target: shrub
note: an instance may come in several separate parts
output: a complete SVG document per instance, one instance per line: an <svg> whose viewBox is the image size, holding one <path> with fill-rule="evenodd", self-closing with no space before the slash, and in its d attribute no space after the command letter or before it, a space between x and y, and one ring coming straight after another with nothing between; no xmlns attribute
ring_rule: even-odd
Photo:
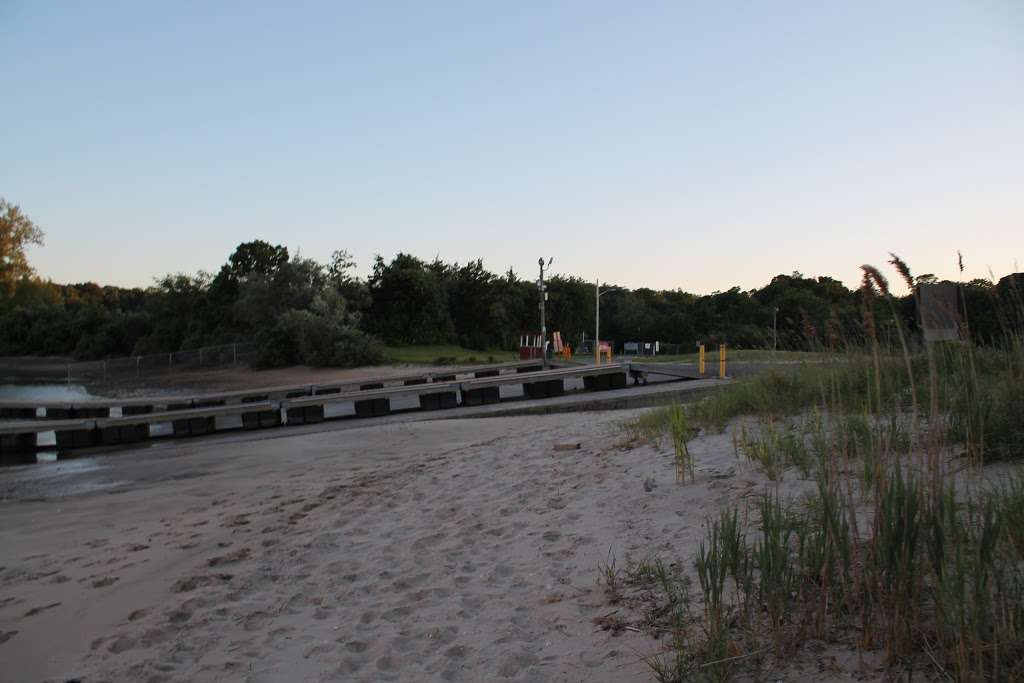
<svg viewBox="0 0 1024 683"><path fill-rule="evenodd" d="M383 352L378 341L351 326L345 325L334 319L307 311L289 311L280 317L274 325L259 332L256 337L257 353L254 365L258 368L280 367L298 364L318 366L351 367L383 362Z"/></svg>

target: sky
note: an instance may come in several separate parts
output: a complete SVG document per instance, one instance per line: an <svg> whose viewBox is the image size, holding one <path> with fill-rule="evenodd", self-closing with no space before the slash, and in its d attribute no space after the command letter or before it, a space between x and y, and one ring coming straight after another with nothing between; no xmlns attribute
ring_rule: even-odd
<svg viewBox="0 0 1024 683"><path fill-rule="evenodd" d="M324 262L336 248L351 252L365 275L377 253L388 259L400 252L461 263L479 257L496 273L512 268L532 280L541 256L554 258L551 272L630 286L703 292L764 286L775 274L829 275L855 286L861 263L883 264L893 250L916 272L956 278L956 250L963 251L966 278L1006 275L1024 266L1024 4L1018 0L687 2L227 2L0 1L0 195L20 206L46 233L46 245L29 253L39 275L57 281L146 286L165 272L216 271L238 243L259 238Z"/></svg>

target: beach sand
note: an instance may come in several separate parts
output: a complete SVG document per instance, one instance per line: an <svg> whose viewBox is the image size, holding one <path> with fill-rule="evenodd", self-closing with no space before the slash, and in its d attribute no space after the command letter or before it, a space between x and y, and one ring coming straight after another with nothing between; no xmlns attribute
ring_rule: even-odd
<svg viewBox="0 0 1024 683"><path fill-rule="evenodd" d="M288 431L167 443L113 455L0 471L0 663L0 681L170 681L383 681L651 681L643 658L662 647L654 638L627 630L617 634L595 627L594 619L613 610L599 581L599 566L614 557L674 556L688 565L704 532L704 520L721 506L757 494L767 480L751 466L737 461L729 434L700 437L690 444L697 464L697 483L677 486L670 451L646 446L623 450L618 425L630 412L599 412L530 417L442 420L289 435ZM791 665L786 680L824 680L812 662ZM830 680L854 680L838 670ZM787 484L795 495L806 481ZM579 443L579 450L554 447Z"/></svg>

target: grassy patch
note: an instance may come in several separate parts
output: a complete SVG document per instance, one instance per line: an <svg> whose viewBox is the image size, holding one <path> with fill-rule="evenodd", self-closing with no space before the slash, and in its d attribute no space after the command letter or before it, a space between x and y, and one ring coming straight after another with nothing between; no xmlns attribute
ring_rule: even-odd
<svg viewBox="0 0 1024 683"><path fill-rule="evenodd" d="M385 360L391 364L440 365L486 363L500 363L518 360L518 355L514 352L494 349L490 350L473 350L451 345L429 345L425 346L388 346L384 348Z"/></svg>
<svg viewBox="0 0 1024 683"><path fill-rule="evenodd" d="M653 571L631 572L647 593L642 617L633 627L667 637L668 649L648 661L656 680L668 683L700 679L727 680L741 671L756 674L767 653L774 653L775 661L789 656L809 637L883 652L892 670L925 669L950 680L1019 680L1024 673L1024 576L1020 573L1019 517L1024 501L1024 488L1019 477L1006 486L964 497L952 485L937 487L894 466L879 480L874 503L876 513L863 541L850 523L860 507L834 484L821 479L818 491L800 505L783 499L768 489L761 495L751 520L731 508L710 520L692 566L700 587L693 602L704 605L702 615L690 615L687 574L659 572L664 563L657 558L644 561Z"/></svg>
<svg viewBox="0 0 1024 683"><path fill-rule="evenodd" d="M951 442L962 446L975 462L1024 458L1024 345L982 349L950 344L933 347L930 359L923 351L909 357L908 362L893 353L873 355L863 351L853 351L825 362L771 369L720 388L707 397L684 407L691 425L720 433L731 419L741 416L754 416L772 421L817 409L835 415L886 421L897 430L900 415L916 423L919 417ZM643 413L625 426L629 439L651 442L670 432L672 405ZM892 434L901 444L920 434ZM909 364L916 381L910 382ZM917 424L907 426L912 432Z"/></svg>

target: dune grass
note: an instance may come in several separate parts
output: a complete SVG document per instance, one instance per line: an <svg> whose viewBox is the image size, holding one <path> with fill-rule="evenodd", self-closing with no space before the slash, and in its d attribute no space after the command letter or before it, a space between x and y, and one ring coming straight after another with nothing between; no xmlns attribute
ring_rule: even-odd
<svg viewBox="0 0 1024 683"><path fill-rule="evenodd" d="M422 346L385 346L384 351L386 362L393 364L440 365L508 362L518 360L518 354L511 351L494 349L488 350L473 350L453 345L426 345Z"/></svg>
<svg viewBox="0 0 1024 683"><path fill-rule="evenodd" d="M656 626L668 635L668 647L648 661L658 681L725 680L788 657L809 637L882 653L892 675L898 677L925 669L927 678L972 681L1024 679L1024 468L993 485L981 483L983 467L994 461L1024 462L1024 330L1008 330L1001 346L982 349L968 342L912 347L901 332L898 346L883 349L869 328L867 346L821 362L774 370L726 386L699 402L653 410L624 425L630 440L656 440L673 434L681 419L704 430L722 431L733 418L747 416L733 431L738 455L758 465L775 481L790 471L815 483L814 491L801 500L782 500L775 487L767 487L753 508L727 507L706 522L707 531L690 573L681 572L659 588L660 610L678 617ZM695 573L704 615L691 619L674 608ZM866 299L888 296L874 273L865 268L873 286L865 288Z"/></svg>

